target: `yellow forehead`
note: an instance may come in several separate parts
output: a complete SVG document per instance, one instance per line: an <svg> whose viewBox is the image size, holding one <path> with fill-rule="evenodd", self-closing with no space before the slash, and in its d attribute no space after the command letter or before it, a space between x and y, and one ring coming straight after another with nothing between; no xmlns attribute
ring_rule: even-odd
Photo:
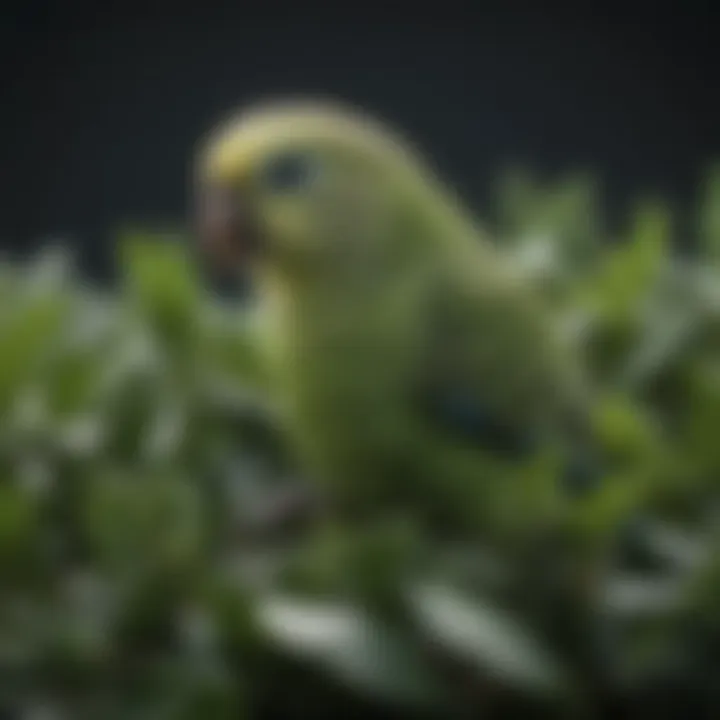
<svg viewBox="0 0 720 720"><path fill-rule="evenodd" d="M225 124L212 134L200 156L200 170L203 176L217 181L241 179L251 171L259 159L276 150L301 144L342 147L373 155L379 158L404 154L401 141L380 124L353 111L311 105L253 111L243 115Z"/></svg>
<svg viewBox="0 0 720 720"><path fill-rule="evenodd" d="M216 137L211 138L209 143L201 154L201 175L218 181L240 179L247 175L252 167L256 158L264 152L268 141L260 131L250 132L241 127L224 128Z"/></svg>

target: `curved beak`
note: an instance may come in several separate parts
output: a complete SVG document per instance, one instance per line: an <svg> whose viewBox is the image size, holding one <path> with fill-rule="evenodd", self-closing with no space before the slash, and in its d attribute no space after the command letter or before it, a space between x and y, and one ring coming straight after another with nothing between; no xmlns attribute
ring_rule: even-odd
<svg viewBox="0 0 720 720"><path fill-rule="evenodd" d="M257 225L246 197L234 188L214 186L201 189L196 200L196 214L197 232L201 245L214 264L224 271L238 269L250 256L254 256L260 248L260 240Z"/></svg>

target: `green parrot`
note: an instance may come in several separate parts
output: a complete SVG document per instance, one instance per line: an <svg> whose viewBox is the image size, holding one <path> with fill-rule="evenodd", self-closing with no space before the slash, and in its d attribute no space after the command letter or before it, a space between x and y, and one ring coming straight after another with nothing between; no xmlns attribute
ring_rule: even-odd
<svg viewBox="0 0 720 720"><path fill-rule="evenodd" d="M564 342L540 302L452 191L407 140L384 123L344 104L326 101L288 100L255 105L224 122L201 145L196 170L199 235L210 253L226 268L249 273L254 287L258 354L289 438L302 465L340 504L384 500L407 502L419 493L436 509L447 507L474 516L487 506L496 482L509 482L518 465L541 448L559 448L568 477L581 478L588 474L583 453L588 429L588 392L577 355Z"/></svg>

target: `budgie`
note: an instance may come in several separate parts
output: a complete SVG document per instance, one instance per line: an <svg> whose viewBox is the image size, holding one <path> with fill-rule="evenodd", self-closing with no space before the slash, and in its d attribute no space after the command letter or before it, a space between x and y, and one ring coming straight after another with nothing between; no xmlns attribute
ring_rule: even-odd
<svg viewBox="0 0 720 720"><path fill-rule="evenodd" d="M196 168L198 231L208 250L225 268L249 272L254 286L258 324L257 347L286 431L301 464L339 502L363 502L381 498L403 500L421 491L433 506L479 513L497 482L507 482L517 464L542 447L558 448L565 478L593 475L586 456L589 393L576 352L565 344L540 302L456 195L410 141L393 128L355 108L337 102L291 99L255 105L222 123L201 143Z"/></svg>

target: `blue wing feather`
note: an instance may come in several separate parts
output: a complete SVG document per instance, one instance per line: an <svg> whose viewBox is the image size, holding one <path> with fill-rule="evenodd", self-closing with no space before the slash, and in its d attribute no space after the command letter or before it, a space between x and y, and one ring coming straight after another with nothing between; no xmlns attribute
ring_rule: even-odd
<svg viewBox="0 0 720 720"><path fill-rule="evenodd" d="M437 395L424 404L432 421L447 432L503 458L520 460L529 456L538 449L540 442L535 434L513 426L497 417L491 410L466 394L445 392ZM574 496L582 495L593 490L599 484L602 473L601 463L580 448L574 448L570 451L562 480L567 491Z"/></svg>
<svg viewBox="0 0 720 720"><path fill-rule="evenodd" d="M498 417L489 409L465 394L459 393L444 393L431 399L427 406L433 421L447 431L501 456L516 458L528 455L538 445L532 434L512 426Z"/></svg>

